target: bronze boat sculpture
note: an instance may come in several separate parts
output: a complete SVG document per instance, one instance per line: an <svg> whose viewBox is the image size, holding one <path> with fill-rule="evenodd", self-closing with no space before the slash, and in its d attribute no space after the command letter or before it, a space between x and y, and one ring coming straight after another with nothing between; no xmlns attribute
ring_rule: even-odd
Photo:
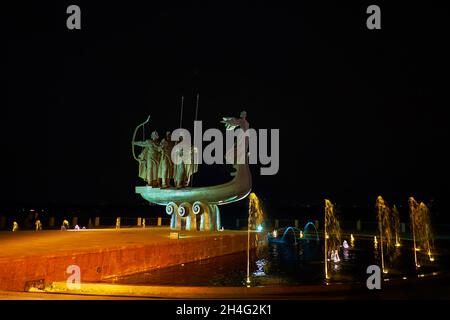
<svg viewBox="0 0 450 320"><path fill-rule="evenodd" d="M250 194L252 187L251 174L247 160L244 164L234 164L235 172L231 173L233 177L231 181L221 184L212 186L200 187L188 187L180 189L170 188L163 188L148 186L137 186L134 191L148 201L148 202L166 207L166 213L171 216L171 229L178 230L184 229L188 230L215 231L221 230L221 223L219 206L235 202L245 198ZM139 127L144 125L149 121L150 117L145 122L139 125L135 130L132 141L134 158L138 160L134 152L134 141L136 133ZM224 118L224 120L229 120L232 118ZM229 127L228 125L227 129L236 127Z"/></svg>

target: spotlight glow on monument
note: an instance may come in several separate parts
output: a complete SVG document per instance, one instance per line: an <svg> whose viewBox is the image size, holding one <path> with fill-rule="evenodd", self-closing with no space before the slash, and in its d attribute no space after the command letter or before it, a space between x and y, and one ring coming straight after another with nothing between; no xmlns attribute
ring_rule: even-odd
<svg viewBox="0 0 450 320"><path fill-rule="evenodd" d="M244 159L243 163L230 161L234 154L234 146L226 153L227 163L232 163L235 170L232 174L232 180L224 184L202 187L192 187L193 175L198 171L196 149L190 147L186 149L183 144L184 138L182 133L176 145L172 142L171 132L166 133L166 137L158 144L159 134L154 130L149 140L135 141L138 130L149 122L149 118L135 128L131 144L133 157L139 164L139 177L147 182L147 186L136 187L136 193L140 194L148 202L166 207L166 213L171 216L171 229L178 230L184 228L188 230L211 231L222 231L219 206L235 202L243 199L249 195L252 187L252 182L247 155L248 144L245 135L241 135L236 144L236 149L245 148L241 155ZM244 132L250 128L246 118L246 112L241 112L240 118L222 118L227 130L232 130L240 128ZM143 148L138 157L134 149L137 146Z"/></svg>

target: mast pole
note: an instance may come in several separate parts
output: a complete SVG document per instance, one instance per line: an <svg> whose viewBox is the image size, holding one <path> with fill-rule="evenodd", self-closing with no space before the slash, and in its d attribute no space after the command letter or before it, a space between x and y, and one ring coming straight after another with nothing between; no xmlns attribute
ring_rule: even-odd
<svg viewBox="0 0 450 320"><path fill-rule="evenodd" d="M182 128L183 111L184 103L184 96L182 96L181 99L181 104L180 119L180 123L179 128Z"/></svg>
<svg viewBox="0 0 450 320"><path fill-rule="evenodd" d="M195 116L195 120L196 122L198 118L198 114L199 100L199 93L197 93L196 100L196 109Z"/></svg>
<svg viewBox="0 0 450 320"><path fill-rule="evenodd" d="M199 98L199 93L197 93L196 100L196 107L194 123L194 128L195 126L195 121L197 121L198 117ZM194 161L195 155L195 148L193 149L194 153L191 158L191 161ZM191 188L193 185L194 175L192 173L191 182Z"/></svg>

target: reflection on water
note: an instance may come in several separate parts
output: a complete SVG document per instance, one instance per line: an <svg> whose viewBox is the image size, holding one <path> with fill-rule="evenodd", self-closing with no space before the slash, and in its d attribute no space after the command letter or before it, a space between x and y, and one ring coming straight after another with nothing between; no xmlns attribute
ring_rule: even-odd
<svg viewBox="0 0 450 320"><path fill-rule="evenodd" d="M302 240L294 244L271 243L257 256L253 253L251 261L251 270L252 286L280 286L318 284L324 284L322 241L310 241ZM246 252L233 254L137 274L111 280L116 283L127 284L156 285L201 286L238 286L245 285L246 273ZM367 278L366 270L369 265L374 264L380 265L378 250L374 250L372 240L358 240L353 247L346 248L340 247L339 254L341 258L337 264L331 260L329 273L331 282L365 282ZM404 277L418 274L414 267L414 262L413 250L407 245L403 245L387 256L385 262L389 268L391 277ZM434 272L440 270L449 270L449 255L440 255L438 261L421 266L420 274ZM439 246L443 248L448 247L448 242Z"/></svg>

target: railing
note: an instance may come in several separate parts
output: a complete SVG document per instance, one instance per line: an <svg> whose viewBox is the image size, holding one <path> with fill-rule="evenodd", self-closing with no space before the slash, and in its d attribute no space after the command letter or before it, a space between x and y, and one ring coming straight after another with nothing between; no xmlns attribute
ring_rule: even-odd
<svg viewBox="0 0 450 320"><path fill-rule="evenodd" d="M117 217L108 216L104 217L68 217L63 218L57 217L44 217L41 221L43 230L60 230L65 218L69 223L69 228L74 228L76 222L80 228L86 227L87 229L98 228L116 228ZM145 219L145 227L166 227L170 226L170 217L166 216L158 217L149 217L142 216L139 221L139 217L120 217L120 228L143 227L143 219ZM318 231L322 230L323 224L323 220L289 219L269 219L264 222L264 230L271 231L278 228L295 227L302 229L309 222L314 223ZM358 234L377 235L378 231L378 224L374 221L356 221L342 220L340 224L342 232ZM248 218L230 218L222 215L222 224L226 230L247 230ZM435 236L450 234L450 224L432 224L432 230ZM0 216L0 230L5 231L12 231L14 219ZM19 225L19 230L35 230L35 222L30 220L25 224L24 220L18 221ZM400 234L410 234L410 226L409 222L400 222Z"/></svg>
<svg viewBox="0 0 450 320"><path fill-rule="evenodd" d="M84 217L76 217L71 217L58 218L52 217L45 217L40 220L43 230L60 230L63 225L63 221L67 220L69 224L69 228L73 229L77 224L81 230L84 226L86 229L111 228L115 228L119 217L92 217L88 218ZM137 227L144 228L144 218L145 220L145 227L165 227L170 226L170 217L120 217L120 228L126 228ZM19 225L19 230L35 230L36 227L34 219L23 219L17 221ZM15 219L12 218L0 217L0 230L5 231L12 231Z"/></svg>

